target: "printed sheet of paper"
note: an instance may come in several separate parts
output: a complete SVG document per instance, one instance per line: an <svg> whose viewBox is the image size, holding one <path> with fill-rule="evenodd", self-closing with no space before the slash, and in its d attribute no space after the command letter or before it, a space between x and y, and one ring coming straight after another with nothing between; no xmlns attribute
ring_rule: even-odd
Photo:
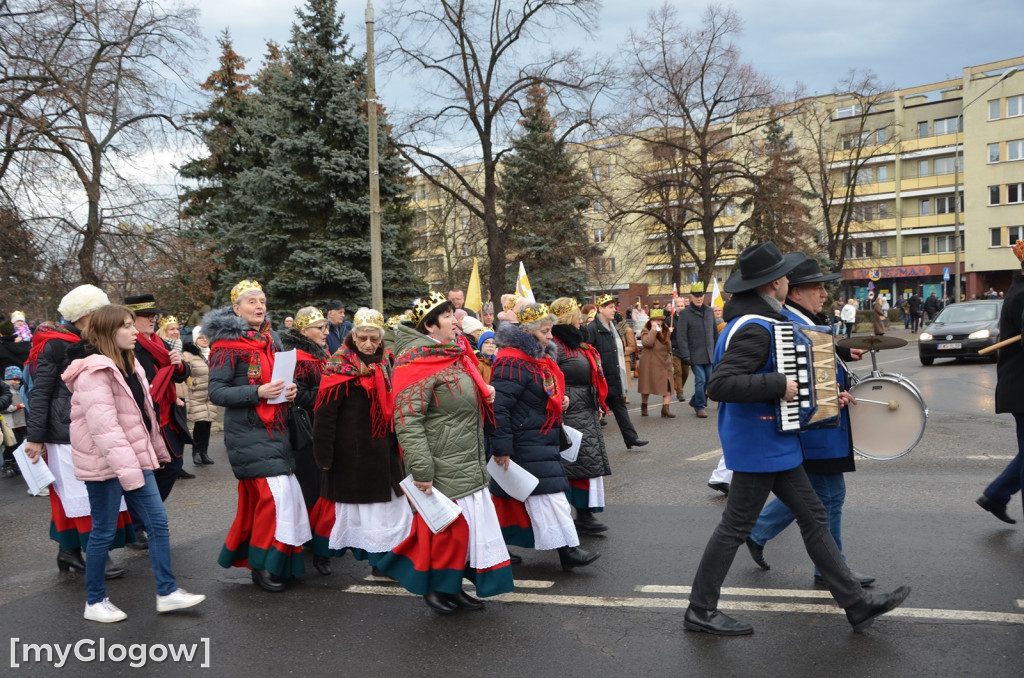
<svg viewBox="0 0 1024 678"><path fill-rule="evenodd" d="M423 519L432 533L437 534L443 531L462 514L462 509L435 487L427 494L418 489L415 485L411 474L400 482L400 486L408 499Z"/></svg>
<svg viewBox="0 0 1024 678"><path fill-rule="evenodd" d="M577 460L582 440L582 432L569 426L563 424L563 428L571 444L570 448L561 452L561 456L567 461L572 463Z"/></svg>
<svg viewBox="0 0 1024 678"><path fill-rule="evenodd" d="M285 380L285 389L278 397L268 400L268 404L277 404L286 402L285 392L289 386L293 383L296 364L297 351L294 349L289 351L284 351L275 353L274 360L274 366L272 374L271 381Z"/></svg>
<svg viewBox="0 0 1024 678"><path fill-rule="evenodd" d="M50 470L46 461L41 456L34 464L25 451L26 445L24 441L14 452L14 457L30 492L37 496L42 489L55 482L55 478Z"/></svg>
<svg viewBox="0 0 1024 678"><path fill-rule="evenodd" d="M514 498L522 502L526 500L539 483L538 479L519 465L510 460L507 471L492 458L487 462L487 469L491 476L504 491Z"/></svg>

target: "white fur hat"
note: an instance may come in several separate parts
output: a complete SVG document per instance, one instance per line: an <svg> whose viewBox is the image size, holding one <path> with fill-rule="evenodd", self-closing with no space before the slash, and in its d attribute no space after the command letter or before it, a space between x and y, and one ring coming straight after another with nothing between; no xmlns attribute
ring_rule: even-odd
<svg viewBox="0 0 1024 678"><path fill-rule="evenodd" d="M85 284L77 287L66 294L59 303L57 311L69 322L73 323L103 306L110 304L108 296L99 288L89 284Z"/></svg>

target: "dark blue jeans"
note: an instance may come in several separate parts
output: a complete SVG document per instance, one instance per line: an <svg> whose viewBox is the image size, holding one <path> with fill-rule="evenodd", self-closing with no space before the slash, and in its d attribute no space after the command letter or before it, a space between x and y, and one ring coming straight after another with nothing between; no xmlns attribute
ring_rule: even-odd
<svg viewBox="0 0 1024 678"><path fill-rule="evenodd" d="M121 497L123 496L129 509L140 516L146 524L149 543L149 555L159 595L168 595L177 589L176 581L171 571L171 563L167 517L152 470L144 470L145 486L125 493L118 478L102 481L86 481L92 520L92 528L86 549L86 578L87 601L90 605L105 599L105 573L108 549L115 535Z"/></svg>
<svg viewBox="0 0 1024 678"><path fill-rule="evenodd" d="M705 410L707 405L706 390L707 384L712 374L712 364L692 364L690 368L694 378L695 393L691 399L689 404L697 410Z"/></svg>
<svg viewBox="0 0 1024 678"><path fill-rule="evenodd" d="M1024 485L1024 414L1014 413L1018 450L1016 455L1003 471L984 491L986 497L1001 505L1007 505L1012 495L1020 491Z"/></svg>

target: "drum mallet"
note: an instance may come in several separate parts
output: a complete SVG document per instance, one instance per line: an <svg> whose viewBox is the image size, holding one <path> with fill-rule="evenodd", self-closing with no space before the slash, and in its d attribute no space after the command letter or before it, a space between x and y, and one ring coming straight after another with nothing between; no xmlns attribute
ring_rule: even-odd
<svg viewBox="0 0 1024 678"><path fill-rule="evenodd" d="M979 350L977 355L985 355L997 350L997 349L1008 346L1021 340L1021 335L1018 335Z"/></svg>

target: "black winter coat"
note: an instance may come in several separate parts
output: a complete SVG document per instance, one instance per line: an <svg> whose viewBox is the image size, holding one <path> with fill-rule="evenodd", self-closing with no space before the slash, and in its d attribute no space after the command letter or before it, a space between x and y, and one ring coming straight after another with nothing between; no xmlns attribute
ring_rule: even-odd
<svg viewBox="0 0 1024 678"><path fill-rule="evenodd" d="M998 349L997 382L995 392L995 412L1000 413L1024 413L1024 344L1018 342ZM1020 335L1022 331L1022 314L1024 314L1024 274L1018 272L1006 294L1000 317L1000 338L1005 339Z"/></svg>
<svg viewBox="0 0 1024 678"><path fill-rule="evenodd" d="M0 412L4 411L10 406L13 401L13 394L11 389L7 382L0 379Z"/></svg>
<svg viewBox="0 0 1024 678"><path fill-rule="evenodd" d="M607 328L599 318L595 318L587 327L587 341L595 347L600 355L605 378L608 384L609 398L620 397L624 394L624 387L619 370L618 354L616 344L617 330Z"/></svg>
<svg viewBox="0 0 1024 678"><path fill-rule="evenodd" d="M698 308L692 304L682 309L676 316L675 328L672 337L673 353L683 359L684 363L690 365L695 364L700 365L712 363L715 345L718 336L716 319L710 306L704 305Z"/></svg>
<svg viewBox="0 0 1024 678"><path fill-rule="evenodd" d="M179 439L179 445L169 451L176 457L181 457L185 445L193 443L188 424L186 407L175 404L171 416L172 422ZM148 382L152 385L156 372L155 359L144 349L137 347L134 353L137 359L143 368ZM186 360L182 364L182 370L175 372L172 378L173 383L184 383L191 374L191 368ZM160 406L154 402L154 408L160 418ZM165 346L169 347L166 341L162 340ZM170 441L165 437L165 441L170 445Z"/></svg>
<svg viewBox="0 0 1024 678"><path fill-rule="evenodd" d="M279 335L283 350L297 349L307 353L320 362L319 370L313 370L306 360L297 362L294 379L297 387L297 394L292 407L298 407L306 411L312 423L315 403L319 389L323 363L326 359L326 348L316 343L294 328L290 328ZM303 494L304 500L308 508L313 508L320 494L322 481L322 473L314 457L313 444L311 444L303 448L294 450L295 464L295 473Z"/></svg>
<svg viewBox="0 0 1024 678"><path fill-rule="evenodd" d="M499 351L494 361L491 384L496 390L494 406L495 430L489 439L491 456L507 456L541 481L531 494L540 495L569 491L569 487L560 455L560 421L542 432L547 416L548 396L541 378L526 368L525 360L503 357L501 348L509 347L516 348L537 359L545 356L545 349L536 338L511 323L499 328L496 338ZM491 493L505 498L509 496L492 480L490 484Z"/></svg>
<svg viewBox="0 0 1024 678"><path fill-rule="evenodd" d="M70 344L60 339L51 339L45 346L38 360L29 394L27 424L27 441L41 443L71 444L69 431L71 411L71 394L66 385L60 377L73 359L86 356L81 344ZM80 337L80 331L71 324L66 327Z"/></svg>
<svg viewBox="0 0 1024 678"><path fill-rule="evenodd" d="M754 323L747 323L732 336L728 350L722 360L716 364L711 379L707 382L708 394L713 400L721 402L761 402L777 400L785 396L786 389L786 377L780 372L754 373L765 366L770 358L772 336L762 327ZM725 306L723 317L728 322L741 315L754 314L785 322L790 319L776 311L754 291L735 294Z"/></svg>
<svg viewBox="0 0 1024 678"><path fill-rule="evenodd" d="M570 325L556 325L553 329L555 340L556 360L565 377L566 393L570 399L569 407L563 414L563 420L566 425L578 430L583 434L578 457L574 463L562 460L568 479L586 479L604 476L611 474L604 438L600 425L600 409L596 387L592 380L590 362L579 350L584 338L580 330Z"/></svg>

